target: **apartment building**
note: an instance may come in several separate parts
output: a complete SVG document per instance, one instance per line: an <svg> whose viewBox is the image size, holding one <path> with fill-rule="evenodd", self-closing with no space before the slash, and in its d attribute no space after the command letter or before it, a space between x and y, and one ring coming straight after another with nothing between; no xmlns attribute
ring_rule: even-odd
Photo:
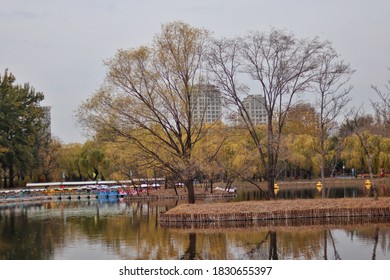
<svg viewBox="0 0 390 280"><path fill-rule="evenodd" d="M255 125L263 124L267 122L267 114L265 104L265 100L264 96L260 95L249 95L243 99L243 104L249 115L252 121Z"/></svg>
<svg viewBox="0 0 390 280"><path fill-rule="evenodd" d="M202 121L202 119L204 123L213 123L221 119L222 115L222 102L221 93L218 88L213 85L203 85L197 90L192 93L191 99L193 118L194 121Z"/></svg>

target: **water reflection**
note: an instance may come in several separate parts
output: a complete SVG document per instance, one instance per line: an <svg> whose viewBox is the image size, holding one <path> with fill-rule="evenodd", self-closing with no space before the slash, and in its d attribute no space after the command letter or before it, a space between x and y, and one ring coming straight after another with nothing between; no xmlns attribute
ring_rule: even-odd
<svg viewBox="0 0 390 280"><path fill-rule="evenodd" d="M19 204L0 208L0 259L164 259L373 259L390 259L390 218L371 220L352 219L346 220L315 219L249 223L242 224L238 223L216 224L205 227L186 226L179 228L165 227L159 224L158 215L180 202L172 200L130 202L122 201L69 201L27 204Z"/></svg>
<svg viewBox="0 0 390 280"><path fill-rule="evenodd" d="M184 253L180 258L182 260L191 260L200 259L196 251L196 233L192 233L194 232L188 234L189 238L189 244L187 249Z"/></svg>
<svg viewBox="0 0 390 280"><path fill-rule="evenodd" d="M280 199L317 199L322 198L321 192L322 191L314 187L311 187L296 185L285 187L281 186L279 190L275 196ZM326 198L348 198L363 197L368 196L368 191L366 187L361 185L355 185L353 186L341 186L324 188L325 190ZM237 201L260 200L267 199L264 193L258 190L253 190L249 191L245 190L239 190L235 199L232 200ZM377 188L378 196L382 197L386 197L390 196L390 186L385 184L380 184L375 188Z"/></svg>

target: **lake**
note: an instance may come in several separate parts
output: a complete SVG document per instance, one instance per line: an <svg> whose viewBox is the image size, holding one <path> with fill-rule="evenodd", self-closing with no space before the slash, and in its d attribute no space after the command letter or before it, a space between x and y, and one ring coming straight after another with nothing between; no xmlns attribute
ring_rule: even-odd
<svg viewBox="0 0 390 280"><path fill-rule="evenodd" d="M390 259L390 218L371 220L306 220L302 223L294 221L279 223L232 223L217 227L212 225L192 227L164 227L159 224L158 215L182 202L171 200L141 201L115 200L69 200L27 203L19 203L0 207L0 259L9 260L94 260L98 259L129 260L141 259L146 260L190 259L217 260L266 259L298 259L311 260L336 259L351 260ZM317 197L315 190L280 190L279 195L290 198ZM364 195L364 190L359 187L349 187L331 191L338 197ZM239 192L235 201L251 199L258 199L262 195L255 191L250 192ZM388 194L388 187L384 187L380 195Z"/></svg>

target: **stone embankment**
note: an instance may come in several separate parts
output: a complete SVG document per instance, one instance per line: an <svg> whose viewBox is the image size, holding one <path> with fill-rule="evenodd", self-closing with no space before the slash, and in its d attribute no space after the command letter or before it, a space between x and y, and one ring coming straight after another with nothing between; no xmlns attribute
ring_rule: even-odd
<svg viewBox="0 0 390 280"><path fill-rule="evenodd" d="M256 201L201 204L182 204L160 215L160 221L165 224L174 223L209 223L225 221L260 221L290 219L324 218L359 217L383 217L390 216L390 197L382 197L377 200L370 198L321 199L306 199L286 200L264 201Z"/></svg>

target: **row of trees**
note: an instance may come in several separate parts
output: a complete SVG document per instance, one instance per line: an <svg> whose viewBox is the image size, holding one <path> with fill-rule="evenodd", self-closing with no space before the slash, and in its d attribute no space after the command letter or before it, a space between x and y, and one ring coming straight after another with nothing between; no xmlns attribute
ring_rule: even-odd
<svg viewBox="0 0 390 280"><path fill-rule="evenodd" d="M28 128L22 126L20 131L31 133L11 139L24 140L26 152L35 162L20 157L19 142L12 147L6 143L6 128L1 128L2 134L1 153L4 172L3 177L14 178L15 166L21 175L29 174L30 180L73 180L122 179L136 177L163 177L184 183L188 191L188 202L195 202L193 181L201 179L212 180L224 179L228 185L237 179L245 179L256 185L260 177L268 182L267 196L271 199L275 198L274 185L277 178L299 176L303 169L307 177L319 175L323 178L336 172L344 164L357 170L373 173L381 167L389 169L389 94L374 87L381 101L371 103L376 112L374 117L357 110L347 116L347 108L352 88L348 83L353 71L349 65L340 60L329 42L323 42L318 39L300 39L284 31L254 32L243 37L214 39L207 30L195 28L181 22L173 22L163 26L150 45L128 50L119 50L113 58L106 61L107 76L100 89L80 105L76 116L80 124L92 132L93 139L84 144L63 145L59 140L42 137L42 113L39 104L43 97L28 86L11 86L12 90L29 93L24 98L34 97L26 111L37 123ZM205 123L205 115L194 117L194 94L207 84L214 84L222 93L226 113L223 117L224 122ZM252 84L252 90L264 96L268 123L256 126L242 100L251 92L248 84ZM13 119L25 125L29 123L15 107L9 110L17 115ZM7 71L2 80L3 85L14 83ZM2 99L10 91L2 88ZM12 150L12 164L6 160ZM6 124L7 117L2 117L2 122ZM305 104L304 99L313 101Z"/></svg>
<svg viewBox="0 0 390 280"><path fill-rule="evenodd" d="M383 133L387 130L385 126L370 115L359 116L359 122L365 122L365 138L363 146L358 134L350 131L353 118L347 119L340 128L325 143L329 146L325 161L326 169L322 171L322 156L318 151L316 140L318 136L315 129L315 109L309 104L300 104L292 107L282 138L280 146L280 156L276 171L276 180L310 179L320 177L323 171L325 177L345 174L349 176L361 174L369 175L369 165L378 175L382 168L390 171L390 138ZM182 182L180 177L176 177L169 173L156 162L150 162L148 155L121 136L98 134L94 139L83 144L63 144L58 140L53 139L42 162L44 167L40 180L54 181L69 180L120 180L138 178L166 178L172 183ZM244 126L229 126L218 122L208 129L208 135L198 143L193 152L195 157L204 163L203 159L209 157L209 151L216 149L212 146L224 141L217 154L207 164L200 166L197 181L209 182L223 181L228 188L234 181L246 181L259 186L259 182L266 179L266 173L256 152L256 148L249 133ZM258 126L258 134L262 133L261 143L267 141L266 125ZM365 146L369 147L370 165L366 156ZM169 156L162 151L160 156ZM352 168L356 171L352 175ZM144 141L152 141L151 138Z"/></svg>
<svg viewBox="0 0 390 280"><path fill-rule="evenodd" d="M243 149L256 154L257 167L268 183L268 198L275 198L274 184L277 177L284 150L285 133L290 113L299 99L309 95L317 101L313 109L313 145L321 158L319 166L324 179L327 159L342 141L337 141L330 146L330 140L335 131L338 117L342 116L350 99L349 94L352 88L347 84L353 72L350 66L339 59L338 55L329 42L312 39L299 39L286 31L253 32L244 37L216 39L206 30L192 27L182 22L173 22L163 26L150 45L127 50L121 50L111 59L106 62L107 76L100 89L80 106L78 119L82 125L97 134L120 138L139 151L146 164L153 166L185 183L188 190L190 204L194 202L193 183L203 172L205 165L209 171L220 151L226 148L226 143L230 140L224 129L214 129L217 124L207 125L202 118L194 119L194 101L191 97L203 85L212 83L222 91L226 107L230 113L226 118L240 119L242 125L239 137L248 138L253 150ZM252 83L255 91L264 95L268 122L263 130L252 121L242 98L249 94L248 83ZM302 152L308 152L306 146Z"/></svg>
<svg viewBox="0 0 390 280"><path fill-rule="evenodd" d="M149 157L135 145L122 136L111 134L104 134L101 130L92 140L82 144L62 144L60 140L55 138L40 138L39 145L29 145L23 148L31 154L19 160L24 162L24 169L19 169L19 165L15 165L16 174L29 174L24 177L15 175L18 183L23 185L26 181L101 180L119 180L137 178L147 178L164 177L170 179L171 183L180 182L181 178L169 173L156 162L151 162ZM216 123L207 128L208 132L197 145L193 151L195 157L203 164L199 169L197 180L206 182L219 181L224 181L227 188L236 180L245 180L259 186L259 180L265 179L265 171L256 152L256 147L249 132L243 124L233 126L220 123ZM345 172L350 172L351 167L362 173L368 172L368 164L364 142L368 148L372 169L377 173L381 168L390 169L390 162L389 158L390 142L388 135L389 130L380 118L374 118L369 115L361 115L359 123L365 126L356 130L353 123L355 119L351 118L344 122L343 126L334 133L327 142L329 150L325 158L326 176L337 173L341 173L343 164L347 167ZM318 176L321 172L321 156L318 152L316 143L317 135L316 129L318 116L314 107L309 103L293 105L290 111L282 137L280 158L276 170L277 180L296 178L309 178ZM258 133L262 135L261 142L267 142L267 125L257 126ZM206 162L210 152L215 150L215 146L223 142L219 150L210 161ZM3 183L9 183L9 173L3 170ZM360 131L364 132L365 138L363 142L358 138ZM2 148L2 155L5 160L8 150ZM160 156L169 155L161 151ZM18 150L14 150L14 154L18 154ZM33 154L35 159L30 161Z"/></svg>

